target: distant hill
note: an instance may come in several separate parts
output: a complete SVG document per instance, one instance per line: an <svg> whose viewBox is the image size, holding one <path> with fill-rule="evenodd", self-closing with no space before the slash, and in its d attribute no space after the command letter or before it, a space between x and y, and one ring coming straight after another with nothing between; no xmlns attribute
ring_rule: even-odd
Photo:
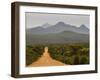
<svg viewBox="0 0 100 80"><path fill-rule="evenodd" d="M57 33L65 31L70 31L83 34L89 34L89 29L83 24L79 27L74 26L69 24L65 24L64 22L59 22L54 25L51 25L47 23L43 25L35 27L36 28L26 29L27 34L44 34L53 33Z"/></svg>
<svg viewBox="0 0 100 80"><path fill-rule="evenodd" d="M84 42L88 42L89 40L89 29L83 24L79 27L74 26L67 24L66 24L63 22L58 22L57 24L53 25L47 24L49 23L44 24L44 25L29 29L26 29L26 40L27 44L49 44L58 43L56 44L61 43L61 44L64 43L75 43Z"/></svg>
<svg viewBox="0 0 100 80"><path fill-rule="evenodd" d="M74 43L87 42L89 41L89 35L87 34L81 34L74 32L68 31L64 31L59 33L55 33L41 34L27 34L26 36L26 40L27 44L32 44L30 45L35 44L53 44L53 43L57 44L60 43L58 44L67 43Z"/></svg>

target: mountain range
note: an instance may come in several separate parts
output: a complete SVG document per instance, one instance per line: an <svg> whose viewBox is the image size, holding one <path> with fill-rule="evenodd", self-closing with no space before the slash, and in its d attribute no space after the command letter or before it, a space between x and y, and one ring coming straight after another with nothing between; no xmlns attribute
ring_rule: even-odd
<svg viewBox="0 0 100 80"><path fill-rule="evenodd" d="M27 33L30 34L42 34L53 33L57 33L65 31L70 31L84 34L89 34L89 29L83 24L79 27L68 24L66 24L63 22L59 22L54 25L51 25L47 23L43 25L39 26L38 26L34 28L27 29Z"/></svg>
<svg viewBox="0 0 100 80"><path fill-rule="evenodd" d="M26 29L26 43L29 44L48 44L46 43L50 44L54 44L57 43L55 44L62 43L60 44L65 43L78 43L83 42L81 43L86 42L90 41L89 40L89 29L83 24L79 27L74 26L69 24L65 24L64 22L59 22L54 25L47 24L47 23L43 25L35 27L35 28Z"/></svg>

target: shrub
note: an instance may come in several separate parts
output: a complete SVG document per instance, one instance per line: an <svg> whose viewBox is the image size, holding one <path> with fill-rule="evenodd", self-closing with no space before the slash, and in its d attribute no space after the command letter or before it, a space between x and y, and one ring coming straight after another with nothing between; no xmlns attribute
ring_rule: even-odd
<svg viewBox="0 0 100 80"><path fill-rule="evenodd" d="M73 64L73 58L71 57L65 57L64 60L65 65L66 64L71 64L69 65Z"/></svg>
<svg viewBox="0 0 100 80"><path fill-rule="evenodd" d="M70 64L74 65L81 64L85 64L89 63L89 46L88 45L90 44L86 43L75 43L69 44L71 43L67 44L48 44L33 46L26 46L26 65L28 65L32 63L33 62L34 62L40 58L43 53L45 45L46 46L47 46L51 57L56 60L57 60L66 64ZM84 57L85 55L85 59Z"/></svg>
<svg viewBox="0 0 100 80"><path fill-rule="evenodd" d="M36 61L37 59L38 61L39 56L40 58L43 53L44 47L40 45L36 46L26 46L26 66L31 64L31 63Z"/></svg>
<svg viewBox="0 0 100 80"><path fill-rule="evenodd" d="M85 44L81 43L83 44L76 44L72 43L74 44L54 44L48 45L49 51L50 54L52 58L62 62L66 64L71 64L75 65L80 64L80 58L86 55L88 58L89 56L89 49L87 45L89 45L87 43Z"/></svg>
<svg viewBox="0 0 100 80"><path fill-rule="evenodd" d="M80 49L80 55L88 55L89 57L89 48L84 48Z"/></svg>
<svg viewBox="0 0 100 80"><path fill-rule="evenodd" d="M80 64L89 64L89 60L87 56L83 56L80 61Z"/></svg>

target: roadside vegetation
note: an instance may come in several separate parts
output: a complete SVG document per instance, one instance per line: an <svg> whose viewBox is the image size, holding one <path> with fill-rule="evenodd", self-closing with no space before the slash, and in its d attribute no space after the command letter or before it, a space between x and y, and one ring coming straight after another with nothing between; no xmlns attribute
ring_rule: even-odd
<svg viewBox="0 0 100 80"><path fill-rule="evenodd" d="M28 46L26 46L26 65L28 65L32 63L33 62L37 61L42 55L44 51L45 46L47 46L49 50L50 56L54 59L66 64L73 65L88 64L89 64L89 44L87 43L74 43L70 44L52 44L42 45L38 45L32 46L34 45Z"/></svg>

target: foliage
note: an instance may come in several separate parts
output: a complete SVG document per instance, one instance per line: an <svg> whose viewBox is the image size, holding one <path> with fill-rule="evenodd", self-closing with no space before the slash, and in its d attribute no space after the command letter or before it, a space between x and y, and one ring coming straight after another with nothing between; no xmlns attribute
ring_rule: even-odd
<svg viewBox="0 0 100 80"><path fill-rule="evenodd" d="M80 64L89 64L89 58L86 56L82 56L81 61L80 59Z"/></svg>
<svg viewBox="0 0 100 80"><path fill-rule="evenodd" d="M31 63L36 61L39 57L42 57L40 56L44 53L43 52L44 47L40 45L36 46L26 46L26 65L30 65Z"/></svg>
<svg viewBox="0 0 100 80"><path fill-rule="evenodd" d="M43 53L45 46L47 46L49 50L50 55L53 59L57 60L66 64L72 65L85 64L89 64L89 44L87 43L75 43L69 44L71 43L67 44L69 43L65 44L51 44L37 45L30 45L32 46L28 45L26 47L26 65L28 65L40 58Z"/></svg>
<svg viewBox="0 0 100 80"><path fill-rule="evenodd" d="M48 45L49 49L49 52L52 58L62 62L66 64L74 65L81 64L89 64L89 46L88 45L90 44L86 43L75 43L77 44L74 43L72 44L56 44Z"/></svg>

